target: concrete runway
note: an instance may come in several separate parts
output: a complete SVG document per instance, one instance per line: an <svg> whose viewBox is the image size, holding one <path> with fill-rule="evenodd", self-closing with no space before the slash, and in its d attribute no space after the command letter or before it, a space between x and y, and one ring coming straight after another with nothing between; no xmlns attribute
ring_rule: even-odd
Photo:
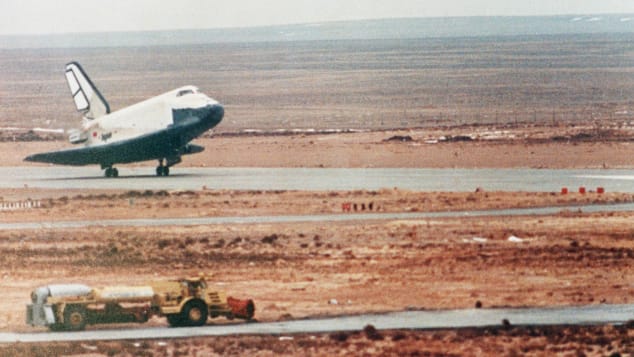
<svg viewBox="0 0 634 357"><path fill-rule="evenodd" d="M557 192L564 186L574 191L582 185L590 191L602 186L609 192L634 192L634 173L624 170L604 170L600 169L578 170L514 169L405 169L289 168L207 168L173 167L171 177L154 177L154 168L119 168L121 178L105 179L98 167L29 166L25 167L0 167L0 188L21 188L27 186L33 188L76 189L175 190L179 189L196 190L205 187L213 189L260 190L342 190L395 188L424 191L470 192L480 187L490 191L520 191Z"/></svg>
<svg viewBox="0 0 634 357"><path fill-rule="evenodd" d="M271 335L289 335L301 333L319 333L339 331L359 331L370 323L378 329L432 329L501 326L503 320L507 320L513 325L575 325L622 324L634 318L634 305L593 305L576 307L518 308L445 310L431 311L412 311L378 314L264 323L220 324L221 319L214 325L191 328L169 328L155 327L151 328L107 329L100 325L92 330L76 332L0 333L0 343L107 340L127 340L194 337L203 336L217 336L254 334Z"/></svg>

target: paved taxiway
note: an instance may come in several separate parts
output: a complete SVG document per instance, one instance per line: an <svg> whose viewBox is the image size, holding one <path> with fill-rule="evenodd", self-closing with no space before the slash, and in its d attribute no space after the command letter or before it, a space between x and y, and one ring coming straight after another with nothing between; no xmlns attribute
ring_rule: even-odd
<svg viewBox="0 0 634 357"><path fill-rule="evenodd" d="M467 217L545 215L556 214L563 211L569 211L590 213L601 212L615 212L634 211L634 204L627 204L586 205L491 210L436 212L375 213L353 214L302 215L254 216L233 216L182 218L164 218L95 220L69 221L46 221L41 219L37 222L24 222L0 223L0 229L7 230L56 229L65 229L91 227L97 226L102 227L140 227L181 226L243 224L268 223L332 222L357 221L423 219Z"/></svg>
<svg viewBox="0 0 634 357"><path fill-rule="evenodd" d="M27 186L32 188L81 189L171 190L180 189L195 190L204 187L212 189L261 190L340 190L395 188L423 191L474 191L478 186L488 190L553 192L565 187L575 190L582 185L590 189L603 187L610 192L634 192L634 174L626 170L606 170L598 169L576 170L524 169L359 169L337 168L205 168L173 167L171 177L155 178L153 168L119 168L121 177L114 179L105 179L98 167L25 166L21 167L0 167L0 188L19 188Z"/></svg>
<svg viewBox="0 0 634 357"><path fill-rule="evenodd" d="M318 333L340 331L359 331L370 323L378 329L431 329L500 326L506 320L513 325L571 325L622 324L634 318L634 305L593 305L591 306L535 308L473 309L426 311L412 311L389 313L277 322L213 325L191 328L134 328L122 330L98 329L78 332L0 333L0 343L103 340L148 339L255 334L276 335L306 333Z"/></svg>

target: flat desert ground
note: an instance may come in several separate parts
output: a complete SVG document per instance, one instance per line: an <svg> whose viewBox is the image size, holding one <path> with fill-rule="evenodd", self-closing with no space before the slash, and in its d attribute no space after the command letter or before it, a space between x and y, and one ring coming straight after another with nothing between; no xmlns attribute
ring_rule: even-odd
<svg viewBox="0 0 634 357"><path fill-rule="evenodd" d="M197 140L207 151L187 158L180 167L259 167L632 168L630 113L634 86L631 42L589 38L565 42L569 51L554 51L562 42L555 38L501 43L502 51L491 43L435 42L388 43L298 44L292 51L281 45L252 48L185 48L192 59L180 63L208 73L186 71L227 106L227 116L214 135ZM308 223L70 229L0 230L0 266L4 298L0 304L0 331L44 331L24 324L24 307L33 288L49 283L74 282L92 285L141 284L149 280L207 274L216 285L232 295L255 299L257 320L268 321L414 309L545 306L634 303L634 229L631 212L589 213L565 210L549 216L456 218ZM3 190L0 195L15 200L42 196L42 208L2 212L1 222L36 221L41 217L63 220L144 217L191 217L342 213L342 202L370 203L381 212L440 211L491 208L535 207L582 203L632 202L630 193L490 192L485 188L463 192L412 192L390 187L374 191L233 191L208 188L195 191L62 191L32 189ZM629 323L623 326L551 327L515 327L429 331L365 331L314 335L215 337L157 341L27 344L0 345L1 354L132 355L270 355L433 354L474 355L570 354L605 355L634 351L634 331ZM76 117L71 109L51 109L71 106L58 66L70 55L62 50L3 51L2 63L19 68L16 58L23 55L46 79L20 82L16 70L8 71L3 86L2 118L11 126L26 127L16 118L48 118L50 126L66 126L66 115ZM93 80L121 106L177 80L169 52L179 50L175 60L187 58L178 47L155 49L120 49L98 62L103 50L66 50L96 69ZM0 148L9 153L2 165L17 166L26 154L68 146L64 140L17 141L7 134ZM302 128L300 134L244 134L251 129L268 132L281 128ZM574 57L588 43L599 47L592 60ZM133 58L151 55L158 56L147 68L135 68ZM23 98L45 101L50 107L18 104ZM585 72L594 89L573 84ZM3 100L13 90L23 94L9 104ZM312 132L331 128L356 130L325 134ZM617 63L600 55L604 50L622 60ZM167 326L165 320L151 319L149 326ZM489 122L477 125L473 121L487 117ZM548 82L554 73L561 81ZM112 328L104 324L90 329Z"/></svg>

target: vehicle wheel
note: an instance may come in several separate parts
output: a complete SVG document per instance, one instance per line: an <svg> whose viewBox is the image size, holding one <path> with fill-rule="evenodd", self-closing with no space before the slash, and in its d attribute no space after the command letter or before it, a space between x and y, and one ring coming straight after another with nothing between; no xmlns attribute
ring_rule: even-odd
<svg viewBox="0 0 634 357"><path fill-rule="evenodd" d="M168 322L170 326L174 327L178 327L182 325L181 316L180 314L170 314L166 316Z"/></svg>
<svg viewBox="0 0 634 357"><path fill-rule="evenodd" d="M68 330L75 331L84 330L86 325L86 311L84 307L76 305L70 305L65 308L64 315L64 327Z"/></svg>
<svg viewBox="0 0 634 357"><path fill-rule="evenodd" d="M106 168L105 171L105 177L109 178L112 177L113 173L113 172L112 168Z"/></svg>
<svg viewBox="0 0 634 357"><path fill-rule="evenodd" d="M112 177L117 178L119 174L118 171L118 169L114 168L112 170Z"/></svg>
<svg viewBox="0 0 634 357"><path fill-rule="evenodd" d="M183 321L185 326L201 326L205 324L207 320L208 316L208 310L207 305L203 302L199 300L194 300L187 303L183 309L181 317Z"/></svg>

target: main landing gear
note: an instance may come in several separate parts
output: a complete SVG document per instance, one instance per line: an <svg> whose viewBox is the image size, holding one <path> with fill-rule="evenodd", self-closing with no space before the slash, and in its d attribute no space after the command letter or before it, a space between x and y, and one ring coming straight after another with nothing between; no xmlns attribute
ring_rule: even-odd
<svg viewBox="0 0 634 357"><path fill-rule="evenodd" d="M169 176L169 167L160 165L156 169L156 175L159 176Z"/></svg>
<svg viewBox="0 0 634 357"><path fill-rule="evenodd" d="M156 171L156 176L169 176L169 171L170 173L169 166L164 166L163 160L159 160L159 166L157 166Z"/></svg>
<svg viewBox="0 0 634 357"><path fill-rule="evenodd" d="M107 167L105 170L105 177L112 178L110 177L114 178L118 177L119 174L117 169L112 167Z"/></svg>

